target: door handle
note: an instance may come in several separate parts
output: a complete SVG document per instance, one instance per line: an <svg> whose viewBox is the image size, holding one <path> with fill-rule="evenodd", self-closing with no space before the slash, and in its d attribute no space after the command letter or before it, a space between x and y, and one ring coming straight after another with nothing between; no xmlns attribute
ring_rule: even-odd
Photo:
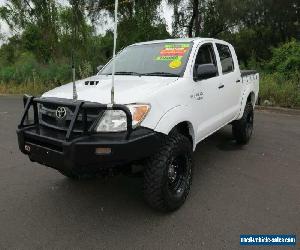
<svg viewBox="0 0 300 250"><path fill-rule="evenodd" d="M242 80L237 80L236 83L240 83L241 81Z"/></svg>
<svg viewBox="0 0 300 250"><path fill-rule="evenodd" d="M217 88L222 89L225 87L223 83L222 85L221 85Z"/></svg>

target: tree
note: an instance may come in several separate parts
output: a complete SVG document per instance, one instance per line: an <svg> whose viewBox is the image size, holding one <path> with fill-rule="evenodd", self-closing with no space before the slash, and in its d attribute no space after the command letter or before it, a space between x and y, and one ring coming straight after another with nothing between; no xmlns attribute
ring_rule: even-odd
<svg viewBox="0 0 300 250"><path fill-rule="evenodd" d="M250 58L261 61L265 60L271 57L271 47L289 40L294 37L300 39L300 0L289 0L285 1L277 0L246 0L244 1L234 0L170 0L167 2L174 8L173 36L180 37L184 36L195 37L199 36L220 38L232 42L235 46L239 56L246 65Z"/></svg>
<svg viewBox="0 0 300 250"><path fill-rule="evenodd" d="M170 37L170 35L166 29L166 25L163 20L160 16L158 10L161 0L119 0L119 8L118 17L119 21L118 38L118 42L117 46L119 49L133 43L150 40L159 39L164 39ZM114 5L115 1L113 0L100 1L88 0L86 7L89 12L89 17L94 21L100 18L103 18L103 13L107 13L111 21L113 21L114 9ZM110 36L109 32L107 36Z"/></svg>
<svg viewBox="0 0 300 250"><path fill-rule="evenodd" d="M192 14L188 27L188 36L191 37L196 36L196 37L200 35L200 29L201 31L200 22L201 22L200 18L201 16L199 12L199 0L192 0L192 4L191 2L192 8ZM193 32L194 30L194 34L193 36Z"/></svg>
<svg viewBox="0 0 300 250"><path fill-rule="evenodd" d="M27 39L24 43L30 46L25 49L30 49L34 48L34 51L39 58L47 62L52 58L56 51L58 42L57 27L57 11L58 5L55 0L8 0L4 7L0 7L0 17L5 20L11 29L17 32L24 32L23 39Z"/></svg>

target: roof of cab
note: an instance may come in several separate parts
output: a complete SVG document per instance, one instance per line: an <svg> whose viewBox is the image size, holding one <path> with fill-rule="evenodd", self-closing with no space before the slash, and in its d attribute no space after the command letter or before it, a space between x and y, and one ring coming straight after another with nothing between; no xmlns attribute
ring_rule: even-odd
<svg viewBox="0 0 300 250"><path fill-rule="evenodd" d="M220 40L212 38L203 38L197 37L195 38L180 38L172 39L158 40L143 42L132 44L133 45L142 45L158 43L176 43L183 43L196 42L209 41L213 41L217 42L217 41L221 42L225 42Z"/></svg>
<svg viewBox="0 0 300 250"><path fill-rule="evenodd" d="M132 44L135 45L149 44L156 43L188 43L192 42L197 41L207 40L209 38L204 38L197 37L193 38L177 38L173 39L157 40L151 41L138 43ZM211 39L210 37L209 39Z"/></svg>

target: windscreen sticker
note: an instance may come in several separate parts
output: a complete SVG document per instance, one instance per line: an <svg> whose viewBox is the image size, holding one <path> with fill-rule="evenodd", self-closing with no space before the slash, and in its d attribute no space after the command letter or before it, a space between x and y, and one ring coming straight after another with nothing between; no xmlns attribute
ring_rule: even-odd
<svg viewBox="0 0 300 250"><path fill-rule="evenodd" d="M166 44L162 50L160 51L160 55L155 58L156 61L165 61L169 63L169 68L173 69L177 69L181 67L182 65L182 59L184 56L188 51L190 47L190 44Z"/></svg>
<svg viewBox="0 0 300 250"><path fill-rule="evenodd" d="M182 57L183 56L159 56L155 58L157 59L155 60L160 61L172 61L176 60L181 61Z"/></svg>
<svg viewBox="0 0 300 250"><path fill-rule="evenodd" d="M166 43L165 48L189 48L190 46L190 44L188 43L186 44L167 44Z"/></svg>
<svg viewBox="0 0 300 250"><path fill-rule="evenodd" d="M179 60L173 60L175 61L171 61L169 65L170 68L175 69L180 68L182 64L183 63Z"/></svg>
<svg viewBox="0 0 300 250"><path fill-rule="evenodd" d="M182 58L186 53L189 50L190 44L166 44L162 50L160 52L160 56L156 57L156 59L154 60L161 61L181 61Z"/></svg>
<svg viewBox="0 0 300 250"><path fill-rule="evenodd" d="M161 56L184 56L184 54L189 50L185 48L166 48L160 51L160 53Z"/></svg>

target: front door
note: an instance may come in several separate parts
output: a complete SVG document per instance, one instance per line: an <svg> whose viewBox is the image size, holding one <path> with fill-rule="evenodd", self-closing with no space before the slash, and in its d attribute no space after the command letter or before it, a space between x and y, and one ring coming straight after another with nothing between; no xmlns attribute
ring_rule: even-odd
<svg viewBox="0 0 300 250"><path fill-rule="evenodd" d="M206 79L199 80L194 77L193 85L194 85L193 104L195 115L197 118L197 122L198 126L197 131L197 142L198 142L214 132L222 126L223 114L223 105L222 100L223 92L220 88L219 73L214 76L212 76ZM214 64L217 68L217 63L215 49L214 45L211 43L206 43L201 45L199 49L195 60L194 67L194 76L198 65L205 64Z"/></svg>

